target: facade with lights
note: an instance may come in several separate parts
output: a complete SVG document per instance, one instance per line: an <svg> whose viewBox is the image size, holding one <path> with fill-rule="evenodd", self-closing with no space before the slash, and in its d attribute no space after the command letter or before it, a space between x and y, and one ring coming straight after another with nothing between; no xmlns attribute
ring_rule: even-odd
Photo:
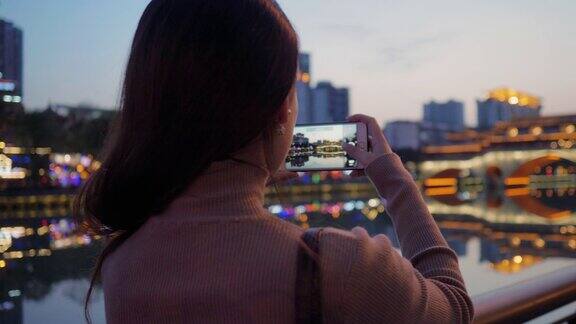
<svg viewBox="0 0 576 324"><path fill-rule="evenodd" d="M22 105L22 98L17 91L17 86L15 81L0 78L0 141L2 142L11 141L15 136L12 125L15 123L18 118L24 114L24 109Z"/></svg>
<svg viewBox="0 0 576 324"><path fill-rule="evenodd" d="M506 122L518 119L531 118L539 117L542 109L541 99L537 97L527 93L508 88L501 88L490 91L486 99L477 101L478 128L482 130L493 128L499 122Z"/></svg>
<svg viewBox="0 0 576 324"><path fill-rule="evenodd" d="M19 104L23 101L21 95L17 91L17 85L16 81L12 80L4 79L0 78L0 101L5 104L9 104L11 103L15 104Z"/></svg>
<svg viewBox="0 0 576 324"><path fill-rule="evenodd" d="M423 152L431 157L442 155L456 155L479 154L488 150L535 149L572 149L576 143L576 115L564 115L562 116L551 116L519 119L506 122L498 122L493 128L484 131L476 130L469 130L447 134L446 138L449 144L423 147Z"/></svg>
<svg viewBox="0 0 576 324"><path fill-rule="evenodd" d="M470 208L474 201L486 201L490 208L486 214L490 222L516 222L523 223L530 219L544 223L548 222L573 224L576 211L574 200L576 196L576 115L569 115L520 119L508 122L501 122L491 129L483 132L474 130L448 134L451 144L438 146L428 146L423 149L424 159L418 163L416 167L425 195L432 198L440 204L429 204L431 212L472 213L478 208ZM519 206L523 213L517 211L511 212L511 208L506 206L507 201L512 206Z"/></svg>

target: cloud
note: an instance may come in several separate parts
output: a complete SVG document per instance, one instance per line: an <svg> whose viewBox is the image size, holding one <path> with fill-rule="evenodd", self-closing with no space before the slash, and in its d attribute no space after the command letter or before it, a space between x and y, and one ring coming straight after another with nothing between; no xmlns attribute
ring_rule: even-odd
<svg viewBox="0 0 576 324"><path fill-rule="evenodd" d="M358 24L341 24L335 23L337 24L326 24L322 27L330 31L331 32L348 34L359 35L373 35L377 31L364 25Z"/></svg>
<svg viewBox="0 0 576 324"><path fill-rule="evenodd" d="M411 38L398 39L394 40L389 39L383 41L384 45L379 51L379 54L383 55L385 64L401 64L405 65L410 63L410 65L420 62L426 58L426 52L430 49L442 43L446 42L449 38L445 36L435 35L431 36L422 36Z"/></svg>
<svg viewBox="0 0 576 324"><path fill-rule="evenodd" d="M373 69L378 66L388 69L393 68L393 69L408 70L418 67L434 57L434 50L442 47L453 39L453 35L443 34L435 34L433 35L411 36L396 38L388 38L380 39L377 44L373 53L375 62L370 62L369 66L363 64L362 68L368 68Z"/></svg>
<svg viewBox="0 0 576 324"><path fill-rule="evenodd" d="M358 40L367 38L377 34L377 30L373 29L361 24L341 24L335 23L337 24L326 24L322 26L322 30L332 33L341 37L353 38Z"/></svg>

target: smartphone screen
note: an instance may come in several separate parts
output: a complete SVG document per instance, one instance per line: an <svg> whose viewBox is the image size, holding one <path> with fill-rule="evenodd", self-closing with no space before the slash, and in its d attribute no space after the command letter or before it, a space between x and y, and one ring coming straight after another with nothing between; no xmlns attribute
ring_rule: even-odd
<svg viewBox="0 0 576 324"><path fill-rule="evenodd" d="M339 123L335 124L296 125L294 132L292 145L286 160L286 170L293 171L330 170L348 170L360 168L357 161L346 154L343 148L343 143L348 143L352 145L358 145L360 137L366 138L364 125L355 123ZM359 128L363 129L364 136L359 136Z"/></svg>

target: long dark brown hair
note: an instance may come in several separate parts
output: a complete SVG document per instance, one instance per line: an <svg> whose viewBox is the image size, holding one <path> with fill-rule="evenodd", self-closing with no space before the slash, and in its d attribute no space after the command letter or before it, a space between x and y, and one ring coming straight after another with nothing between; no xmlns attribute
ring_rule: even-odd
<svg viewBox="0 0 576 324"><path fill-rule="evenodd" d="M298 47L297 35L289 21L276 2L272 0L152 0L141 17L133 42L124 80L121 109L108 137L102 157L102 166L83 186L74 204L77 221L93 234L106 236L108 242L97 263L86 299L85 314L89 322L88 304L95 283L100 275L103 260L144 224L150 216L161 212L214 161L225 160L265 132L274 122L282 105L293 87L297 71Z"/></svg>

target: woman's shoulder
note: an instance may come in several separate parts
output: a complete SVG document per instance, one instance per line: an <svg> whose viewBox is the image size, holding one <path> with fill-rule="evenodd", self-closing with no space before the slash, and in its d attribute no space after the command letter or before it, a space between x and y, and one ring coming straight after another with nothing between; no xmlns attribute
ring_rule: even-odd
<svg viewBox="0 0 576 324"><path fill-rule="evenodd" d="M345 230L328 227L330 228L323 228L319 234L320 248L330 255L332 251L355 250L355 253L362 251L367 252L374 249L378 250L385 249L394 249L389 239L383 234L372 236L362 227L356 227L350 230Z"/></svg>

